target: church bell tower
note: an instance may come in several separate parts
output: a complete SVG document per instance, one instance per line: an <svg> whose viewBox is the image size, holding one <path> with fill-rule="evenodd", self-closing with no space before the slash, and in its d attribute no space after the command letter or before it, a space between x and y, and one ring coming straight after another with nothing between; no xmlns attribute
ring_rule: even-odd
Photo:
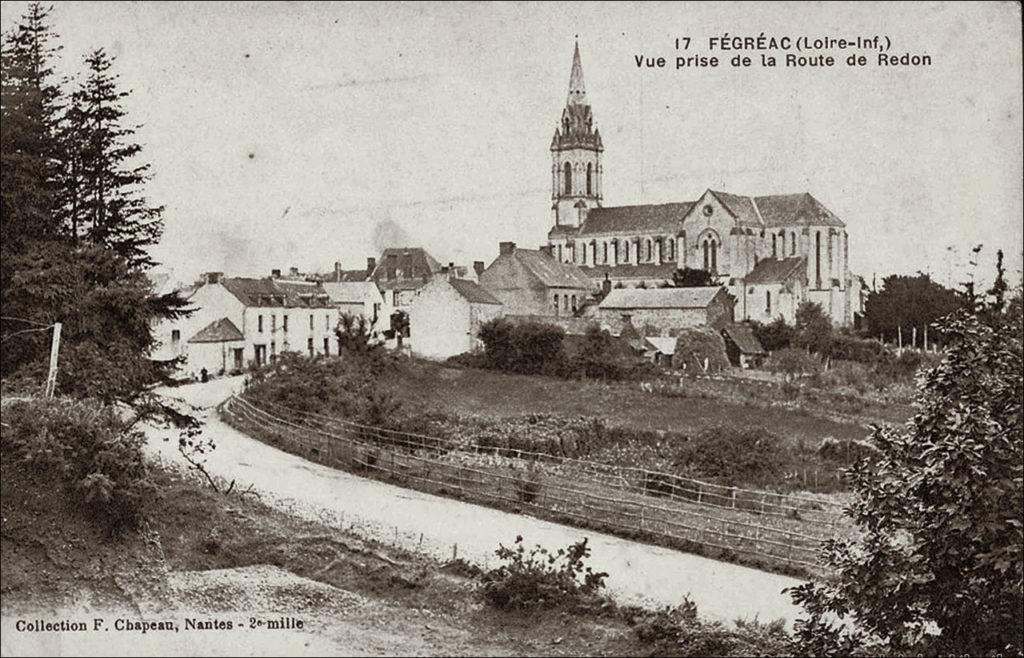
<svg viewBox="0 0 1024 658"><path fill-rule="evenodd" d="M603 146L600 134L593 124L593 114L586 96L578 41L574 51L567 102L559 124L554 133L550 148L552 155L552 206L555 227L578 227L584 222L589 209L600 206L602 197L602 158Z"/></svg>

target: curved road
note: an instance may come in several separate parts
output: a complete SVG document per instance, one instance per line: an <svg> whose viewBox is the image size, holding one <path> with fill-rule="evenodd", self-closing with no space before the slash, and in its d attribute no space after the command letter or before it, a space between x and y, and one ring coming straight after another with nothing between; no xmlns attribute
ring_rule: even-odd
<svg viewBox="0 0 1024 658"><path fill-rule="evenodd" d="M594 570L608 572L607 585L610 593L620 602L659 606L679 604L686 594L696 603L702 616L727 621L758 618L763 621L785 618L789 626L800 611L781 590L802 582L796 579L598 533L411 490L346 473L302 459L251 438L220 421L214 407L242 387L240 376L165 390L165 394L205 408L206 432L215 439L216 448L206 463L210 473L259 492L266 503L299 516L335 526L352 527L358 533L444 559L454 554L485 567L496 561L493 553L499 542L509 545L521 534L525 544L559 548L588 536ZM147 446L151 454L169 462L180 462L175 433L151 427Z"/></svg>

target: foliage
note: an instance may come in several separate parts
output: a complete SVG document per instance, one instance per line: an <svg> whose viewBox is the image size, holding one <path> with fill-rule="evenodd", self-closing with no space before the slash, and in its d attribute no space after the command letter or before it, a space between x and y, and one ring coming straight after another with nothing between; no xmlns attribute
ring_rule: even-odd
<svg viewBox="0 0 1024 658"><path fill-rule="evenodd" d="M876 336L884 336L887 341L895 341L898 328L902 328L904 343L908 340L914 327L920 332L940 318L947 315L962 306L962 300L956 291L947 288L934 281L926 274L919 273L913 276L893 275L883 278L881 289L869 295L865 305L865 320L870 332ZM940 330L930 331L929 340L941 345L946 341Z"/></svg>
<svg viewBox="0 0 1024 658"><path fill-rule="evenodd" d="M634 632L641 641L651 645L650 656L741 656L788 655L790 640L783 619L767 624L738 620L732 628L721 622L704 622L698 619L696 605L686 597L681 605L670 608L663 608L653 612L644 611L635 621Z"/></svg>
<svg viewBox="0 0 1024 658"><path fill-rule="evenodd" d="M393 428L401 404L390 389L382 380L382 375L396 368L396 356L389 351L377 350L361 354L349 353L343 358L326 358L312 359L296 353L286 352L279 355L276 361L254 372L246 388L246 396L256 404L267 403L279 405L296 411L328 414L365 424Z"/></svg>
<svg viewBox="0 0 1024 658"><path fill-rule="evenodd" d="M410 323L408 313L402 310L396 310L390 317L390 332L396 340L398 349L401 350L404 339L410 336Z"/></svg>
<svg viewBox="0 0 1024 658"><path fill-rule="evenodd" d="M383 349L383 344L373 337L371 323L363 314L341 313L338 324L334 332L338 341L339 349L342 353L365 354Z"/></svg>
<svg viewBox="0 0 1024 658"><path fill-rule="evenodd" d="M893 352L878 340L860 338L850 335L838 333L832 337L829 353L832 358L872 365L888 360L893 357Z"/></svg>
<svg viewBox="0 0 1024 658"><path fill-rule="evenodd" d="M790 381L799 376L818 372L821 368L821 361L805 349L790 347L775 352L765 361L765 367L769 370L781 373Z"/></svg>
<svg viewBox="0 0 1024 658"><path fill-rule="evenodd" d="M780 316L768 324L763 324L756 321L749 321L748 323L754 335L765 349L771 353L791 346L795 336L795 330Z"/></svg>
<svg viewBox="0 0 1024 658"><path fill-rule="evenodd" d="M153 491L149 468L143 454L144 435L123 421L114 408L92 400L75 400L67 398L37 399L13 401L4 406L2 440L5 468L12 465L29 469L39 478L52 478L65 494L81 500L88 517L110 532L133 529L141 523L143 505Z"/></svg>
<svg viewBox="0 0 1024 658"><path fill-rule="evenodd" d="M730 365L727 355L724 340L718 332L708 327L700 327L680 330L677 336L675 349L672 359L672 367L676 369L684 369L689 372L706 372L717 372L728 369Z"/></svg>
<svg viewBox="0 0 1024 658"><path fill-rule="evenodd" d="M553 553L538 545L527 551L521 536L517 536L513 547L499 546L495 553L504 563L482 575L482 595L485 602L500 610L515 610L557 607L567 605L586 608L602 602L598 595L608 574L594 571L584 563L591 553L585 538Z"/></svg>
<svg viewBox="0 0 1024 658"><path fill-rule="evenodd" d="M502 317L483 323L479 331L479 336L484 343L487 364L491 368L504 371L525 374L556 374L563 365L564 356L562 343L565 335L563 330L559 327L536 322L513 323Z"/></svg>
<svg viewBox="0 0 1024 658"><path fill-rule="evenodd" d="M608 331L601 328L596 324L589 326L581 340L568 341L567 351L570 352L566 364L568 376L579 378L610 380L623 380L642 374L641 360L636 358L626 350L622 342L617 341Z"/></svg>
<svg viewBox="0 0 1024 658"><path fill-rule="evenodd" d="M708 270L689 268L687 267L678 269L673 272L673 283L675 287L705 287L715 285L714 277Z"/></svg>
<svg viewBox="0 0 1024 658"><path fill-rule="evenodd" d="M1024 650L1021 619L1024 614L1024 486L1024 440L1021 408L1024 386L1021 339L1000 308L993 321L983 322L979 313L959 312L941 324L950 349L942 363L921 376L918 413L907 430L877 426L872 441L881 454L872 466L860 461L846 473L857 495L848 512L861 531L859 538L827 542L822 558L837 574L834 579L793 588L793 598L809 615L796 628L802 652L841 653L879 641L898 652L984 655L1018 653ZM826 614L855 617L858 630L842 629L826 620Z"/></svg>
<svg viewBox="0 0 1024 658"><path fill-rule="evenodd" d="M793 341L794 346L822 356L830 354L833 339L831 322L819 304L810 302L802 302L797 308L795 316L795 333Z"/></svg>

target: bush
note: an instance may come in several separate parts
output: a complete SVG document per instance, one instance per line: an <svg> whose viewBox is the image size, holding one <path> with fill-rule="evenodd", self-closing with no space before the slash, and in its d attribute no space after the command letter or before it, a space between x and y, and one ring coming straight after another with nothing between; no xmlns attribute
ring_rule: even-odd
<svg viewBox="0 0 1024 658"><path fill-rule="evenodd" d="M516 536L514 547L499 546L495 553L505 563L485 573L482 578L482 597L488 604L500 610L519 610L531 608L549 608L567 605L585 608L593 607L604 602L598 593L605 586L604 580L609 574L594 571L583 563L591 555L586 538L552 554L540 545L527 551L520 536Z"/></svg>
<svg viewBox="0 0 1024 658"><path fill-rule="evenodd" d="M790 347L796 334L794 328L786 323L781 316L766 325L755 321L748 322L754 335L765 349L770 353Z"/></svg>
<svg viewBox="0 0 1024 658"><path fill-rule="evenodd" d="M833 359L837 359L871 365L884 361L891 358L891 352L884 344L877 340L860 338L853 336L838 334L832 337L830 353Z"/></svg>
<svg viewBox="0 0 1024 658"><path fill-rule="evenodd" d="M650 656L731 656L786 655L790 653L790 638L786 631L783 619L767 624L737 620L733 629L719 622L703 622L698 619L696 605L687 598L682 604L674 608L666 608L653 612L645 612L635 620L634 632L640 641L651 645Z"/></svg>
<svg viewBox="0 0 1024 658"><path fill-rule="evenodd" d="M503 318L498 318L483 324L479 331L479 338L484 342L487 367L504 371L525 374L556 374L563 366L565 357L562 348L565 333L560 327L536 322L517 324Z"/></svg>
<svg viewBox="0 0 1024 658"><path fill-rule="evenodd" d="M143 433L125 425L115 409L95 401L58 398L19 400L4 406L2 444L5 469L13 464L30 470L41 477L52 478L63 491L61 495L72 496L82 501L87 516L111 533L137 528L142 520L143 505L154 489L142 451L145 439Z"/></svg>
<svg viewBox="0 0 1024 658"><path fill-rule="evenodd" d="M788 382L797 377L803 375L817 373L821 368L821 361L804 349L791 347L780 350L769 357L765 364L766 369L784 374Z"/></svg>

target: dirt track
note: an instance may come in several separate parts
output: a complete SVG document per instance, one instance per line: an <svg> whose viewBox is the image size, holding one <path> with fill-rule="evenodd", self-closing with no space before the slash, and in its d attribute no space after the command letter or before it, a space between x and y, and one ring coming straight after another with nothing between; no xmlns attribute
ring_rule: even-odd
<svg viewBox="0 0 1024 658"><path fill-rule="evenodd" d="M611 574L607 581L610 592L621 601L654 605L676 605L687 593L704 616L729 621L739 618L786 619L790 624L799 611L781 590L800 583L795 579L610 536L405 489L331 469L294 456L250 438L218 420L214 407L241 386L240 377L176 388L166 393L207 409L207 431L218 443L206 466L211 473L246 487L251 483L266 503L304 518L353 528L359 533L446 559L456 550L458 556L485 566L494 561L493 552L499 542L510 544L518 534L528 543L558 548L587 536L593 551L592 566ZM168 462L180 462L173 433L152 428L148 450Z"/></svg>

